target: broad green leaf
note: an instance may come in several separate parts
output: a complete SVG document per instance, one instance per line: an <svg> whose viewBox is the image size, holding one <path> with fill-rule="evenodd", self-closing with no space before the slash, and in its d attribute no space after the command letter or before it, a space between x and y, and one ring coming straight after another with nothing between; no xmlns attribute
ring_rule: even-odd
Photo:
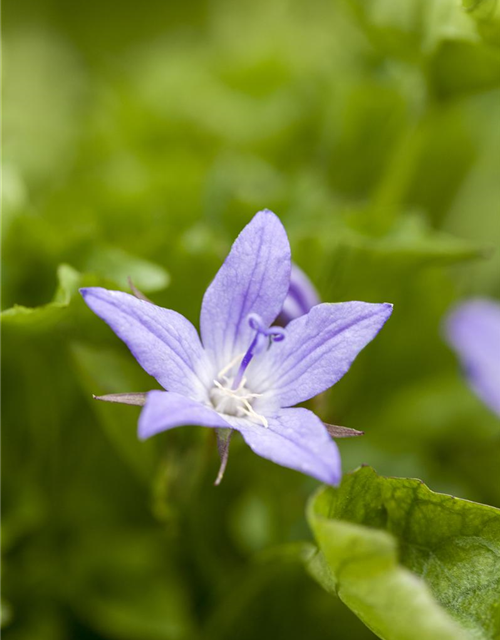
<svg viewBox="0 0 500 640"><path fill-rule="evenodd" d="M58 267L57 273L58 285L54 297L52 301L44 305L32 308L19 305L15 305L11 308L6 310L1 313L2 326L29 326L35 328L45 328L54 324L63 318L66 310L70 303L72 298L76 294L81 283L81 275L69 265L63 264Z"/></svg>
<svg viewBox="0 0 500 640"><path fill-rule="evenodd" d="M313 576L328 590L336 594L380 637L386 640L462 640L468 638L487 640L498 638L500 633L500 509L432 492L420 480L379 477L372 468L365 467L345 476L339 488L322 489L310 502L308 515L320 552L309 558L308 565Z"/></svg>

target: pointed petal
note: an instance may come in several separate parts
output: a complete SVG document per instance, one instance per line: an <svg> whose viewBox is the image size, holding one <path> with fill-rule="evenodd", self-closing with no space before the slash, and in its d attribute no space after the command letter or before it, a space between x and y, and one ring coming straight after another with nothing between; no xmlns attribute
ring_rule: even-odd
<svg viewBox="0 0 500 640"><path fill-rule="evenodd" d="M255 453L272 461L277 464L297 470L328 484L335 485L339 483L341 475L341 464L339 451L320 419L312 412L303 408L283 409L272 417L268 418L268 428L245 419L233 418L228 418L232 426L240 432L247 443Z"/></svg>
<svg viewBox="0 0 500 640"><path fill-rule="evenodd" d="M118 403L130 405L140 406L144 406L147 398L147 392L130 392L128 393L108 394L100 396L92 396L96 400L103 401L113 403Z"/></svg>
<svg viewBox="0 0 500 640"><path fill-rule="evenodd" d="M290 284L289 289L279 316L279 322L282 326L286 326L290 321L308 313L312 307L320 303L320 297L314 286L307 276L296 264L292 262Z"/></svg>
<svg viewBox="0 0 500 640"><path fill-rule="evenodd" d="M334 304L321 304L313 307L309 313L291 322L286 328L286 336L284 340L273 345L260 361L253 374L252 383L256 392L262 392L284 407L295 405L311 398L335 384L348 370L356 356L377 334L392 313L392 304L375 304L360 302L347 302Z"/></svg>
<svg viewBox="0 0 500 640"><path fill-rule="evenodd" d="M188 320L174 311L162 308L123 292L111 291L98 287L80 289L88 306L111 327L114 332L123 340L142 367L166 389L201 399L205 396L210 374L209 367L196 330Z"/></svg>
<svg viewBox="0 0 500 640"><path fill-rule="evenodd" d="M239 354L246 351L251 341L253 332L246 321L249 313L257 313L266 325L270 325L277 316L282 307L289 286L290 274L290 249L288 239L282 224L275 214L267 210L258 213L239 235L224 263L206 292L203 300L200 321L202 341L205 348L220 370Z"/></svg>
<svg viewBox="0 0 500 640"><path fill-rule="evenodd" d="M448 317L446 324L446 330L448 341L455 350L460 358L468 380L475 393L498 415L500 415L500 304L492 300L484 299L475 299L464 303L455 308Z"/></svg>
<svg viewBox="0 0 500 640"><path fill-rule="evenodd" d="M147 401L139 419L138 435L140 439L145 439L157 434L175 427L190 425L218 428L229 428L230 426L217 412L201 403L174 392L166 392L154 390L148 393Z"/></svg>

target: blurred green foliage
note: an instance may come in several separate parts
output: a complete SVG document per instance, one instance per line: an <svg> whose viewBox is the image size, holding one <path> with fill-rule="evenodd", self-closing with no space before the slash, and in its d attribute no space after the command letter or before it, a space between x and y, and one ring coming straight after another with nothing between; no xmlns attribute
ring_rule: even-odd
<svg viewBox="0 0 500 640"><path fill-rule="evenodd" d="M499 148L500 51L498 47L498 1L459 4L453 0L312 0L280 0L119 3L114 0L65 3L60 0L7 0L4 5L3 309L3 475L4 631L6 640L132 640L202 638L369 638L374 637L341 602L332 598L308 578L285 544L310 538L303 509L316 482L254 456L238 437L233 439L226 478L217 490L212 485L217 469L216 447L211 431L186 427L139 444L135 435L138 409L93 403L91 394L147 390L155 386L109 329L85 307L76 290L83 282L127 289L128 275L159 304L179 310L196 323L202 295L237 233L257 210L267 206L280 215L290 235L294 259L312 277L324 300L390 301L396 305L392 320L339 384L313 405L325 421L365 430L365 437L340 442L346 471L367 462L381 473L420 477L433 488L500 507L500 423L468 389L440 333L443 314L460 296L500 296Z"/></svg>

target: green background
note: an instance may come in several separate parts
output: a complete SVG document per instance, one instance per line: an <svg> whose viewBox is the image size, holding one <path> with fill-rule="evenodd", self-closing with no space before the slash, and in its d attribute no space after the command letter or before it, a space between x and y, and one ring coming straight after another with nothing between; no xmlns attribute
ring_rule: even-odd
<svg viewBox="0 0 500 640"><path fill-rule="evenodd" d="M4 3L3 309L3 333L3 615L5 640L117 640L272 638L362 639L374 637L350 611L311 580L288 544L312 538L305 517L305 502L317 485L316 481L258 458L235 437L223 485L213 488L218 461L212 432L189 426L139 444L135 436L138 408L96 404L91 395L157 388L111 331L86 308L76 289L84 283L127 289L127 275L157 303L181 312L196 324L202 295L240 229L264 206L276 211L287 228L295 261L308 273L325 301L361 300L394 303L393 317L340 383L310 405L325 421L366 431L366 436L339 442L346 472L366 462L383 474L422 478L432 489L500 507L500 422L469 390L443 337L442 319L455 301L474 296L500 297L500 179L500 96L499 7L493 0L462 6L451 0L230 1L125 3L116 1L8 0Z"/></svg>

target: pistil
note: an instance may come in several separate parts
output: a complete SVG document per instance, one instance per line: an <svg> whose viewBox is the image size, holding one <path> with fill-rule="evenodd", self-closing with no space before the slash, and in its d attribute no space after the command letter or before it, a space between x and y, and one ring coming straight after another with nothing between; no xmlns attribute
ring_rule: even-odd
<svg viewBox="0 0 500 640"><path fill-rule="evenodd" d="M267 344L268 347L272 341L277 342L282 341L285 337L285 331L280 327L274 327L266 328L261 319L257 314L249 314L248 321L250 327L256 331L256 333L247 351L244 355L237 373L233 381L232 389L235 390L239 388L245 372L253 357L262 351Z"/></svg>

